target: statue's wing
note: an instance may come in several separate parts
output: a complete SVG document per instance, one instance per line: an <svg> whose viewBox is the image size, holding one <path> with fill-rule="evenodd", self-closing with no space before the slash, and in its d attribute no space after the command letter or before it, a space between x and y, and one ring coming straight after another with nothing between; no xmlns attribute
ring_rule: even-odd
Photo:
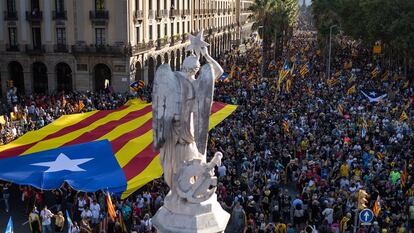
<svg viewBox="0 0 414 233"><path fill-rule="evenodd" d="M154 150L159 150L164 144L166 140L172 138L172 126L174 120L174 116L179 115L181 110L180 106L181 106L180 97L181 95L179 82L175 75L168 64L164 64L158 67L156 72L153 87L152 100L153 138L153 142Z"/></svg>
<svg viewBox="0 0 414 233"><path fill-rule="evenodd" d="M202 66L198 79L194 82L194 86L197 94L196 97L196 104L194 112L194 134L198 151L202 154L206 154L208 134L209 124L209 119L213 100L214 84L215 77L213 68L211 64L208 63Z"/></svg>

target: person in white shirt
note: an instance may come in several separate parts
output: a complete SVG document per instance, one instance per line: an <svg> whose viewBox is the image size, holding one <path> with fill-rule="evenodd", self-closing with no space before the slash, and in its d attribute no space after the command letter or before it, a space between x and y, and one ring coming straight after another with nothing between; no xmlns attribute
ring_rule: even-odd
<svg viewBox="0 0 414 233"><path fill-rule="evenodd" d="M87 207L89 206L85 206L85 207L81 214L81 218L84 219L88 219L86 220L90 221L92 217L92 211Z"/></svg>
<svg viewBox="0 0 414 233"><path fill-rule="evenodd" d="M100 206L97 202L95 198L92 203L90 205L90 209L92 213L92 225L98 224L99 222Z"/></svg>
<svg viewBox="0 0 414 233"><path fill-rule="evenodd" d="M323 210L322 214L325 218L325 220L327 220L329 225L333 223L333 215L334 211L329 204L328 207Z"/></svg>
<svg viewBox="0 0 414 233"><path fill-rule="evenodd" d="M42 210L40 214L42 221L42 232L45 233L49 232L52 233L51 220L51 218L55 215L47 208L46 204L43 210Z"/></svg>
<svg viewBox="0 0 414 233"><path fill-rule="evenodd" d="M219 177L223 177L226 176L226 171L227 169L225 165L224 164L220 164L222 165L218 167L218 171Z"/></svg>

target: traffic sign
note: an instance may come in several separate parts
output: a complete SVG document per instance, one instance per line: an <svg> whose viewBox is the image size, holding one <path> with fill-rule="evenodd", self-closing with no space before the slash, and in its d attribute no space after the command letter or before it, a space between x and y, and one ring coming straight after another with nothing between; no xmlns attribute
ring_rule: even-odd
<svg viewBox="0 0 414 233"><path fill-rule="evenodd" d="M372 210L370 209L364 209L360 212L359 217L359 218L362 224L366 224L371 222L373 219L373 215L374 217Z"/></svg>

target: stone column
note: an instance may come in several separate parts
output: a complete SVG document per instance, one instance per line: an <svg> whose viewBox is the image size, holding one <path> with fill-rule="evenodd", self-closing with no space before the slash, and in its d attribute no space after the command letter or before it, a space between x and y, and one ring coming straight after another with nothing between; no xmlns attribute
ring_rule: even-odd
<svg viewBox="0 0 414 233"><path fill-rule="evenodd" d="M57 74L53 72L47 72L48 80L48 90L49 94L53 93L56 89L57 85L56 80L57 80L57 76L56 76Z"/></svg>
<svg viewBox="0 0 414 233"><path fill-rule="evenodd" d="M19 15L20 29L18 34L20 35L21 43L23 44L27 44L28 42L28 23L26 20L25 11L26 13L26 0L20 0L19 3Z"/></svg>
<svg viewBox="0 0 414 233"><path fill-rule="evenodd" d="M148 76L148 68L149 70L148 66L144 66L143 69L143 78L145 83L148 84L149 79Z"/></svg>
<svg viewBox="0 0 414 233"><path fill-rule="evenodd" d="M47 51L51 51L53 49L52 40L52 28L51 23L52 25L51 8L51 1L49 0L44 0L43 3L43 12L44 20L43 18L44 26L43 30L44 32L44 40L46 47Z"/></svg>
<svg viewBox="0 0 414 233"><path fill-rule="evenodd" d="M4 17L0 17L0 25L3 25L0 30L0 41L4 41L7 37L4 36L4 33L6 30L7 29L5 25L6 25L4 21ZM3 9L3 8L5 4L3 3L1 4L0 5L0 12L3 12L7 9Z"/></svg>
<svg viewBox="0 0 414 233"><path fill-rule="evenodd" d="M24 79L25 93L27 94L31 94L33 91L33 87L32 80L33 82L32 72L29 72L23 71Z"/></svg>
<svg viewBox="0 0 414 233"><path fill-rule="evenodd" d="M7 70L2 70L0 71L0 75L1 87L2 87L0 91L1 91L3 97L5 97L7 93L7 81L9 77L8 78L8 74Z"/></svg>

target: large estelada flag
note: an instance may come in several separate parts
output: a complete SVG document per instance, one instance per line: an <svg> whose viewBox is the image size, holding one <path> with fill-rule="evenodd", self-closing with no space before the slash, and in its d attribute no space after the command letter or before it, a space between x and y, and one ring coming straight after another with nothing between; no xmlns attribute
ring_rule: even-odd
<svg viewBox="0 0 414 233"><path fill-rule="evenodd" d="M122 198L126 197L148 182L161 176L162 170L159 160L159 153L153 151L152 140L152 105L138 100L132 100L116 110L103 110L63 116L45 127L36 131L29 132L11 143L0 147L0 179L13 182L19 184L30 185L43 189L52 189L59 188L62 183L66 182L78 190L89 192L100 190L108 190L115 193L122 193ZM238 106L215 102L212 107L210 119L210 129L216 126L233 112Z"/></svg>

